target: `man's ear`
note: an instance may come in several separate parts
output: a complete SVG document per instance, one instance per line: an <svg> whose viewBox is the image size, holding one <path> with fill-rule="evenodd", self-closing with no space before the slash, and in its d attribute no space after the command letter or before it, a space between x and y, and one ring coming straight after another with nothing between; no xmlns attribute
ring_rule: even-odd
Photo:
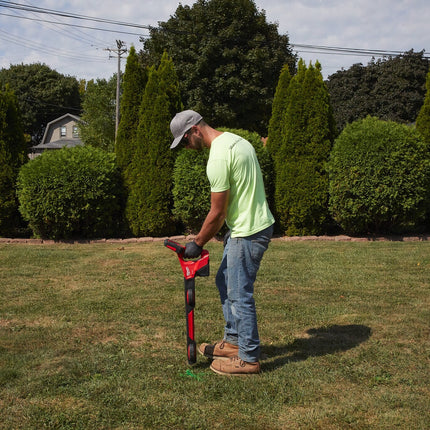
<svg viewBox="0 0 430 430"><path fill-rule="evenodd" d="M195 125L191 127L192 130L194 134L199 135L197 136L202 137L202 134L199 126L197 125Z"/></svg>

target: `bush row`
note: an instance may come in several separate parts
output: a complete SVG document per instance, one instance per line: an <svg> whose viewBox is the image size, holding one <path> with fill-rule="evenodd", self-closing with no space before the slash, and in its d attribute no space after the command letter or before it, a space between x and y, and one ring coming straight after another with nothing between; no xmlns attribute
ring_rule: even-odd
<svg viewBox="0 0 430 430"><path fill-rule="evenodd" d="M430 148L415 128L369 117L347 126L336 141L326 167L329 174L330 212L338 226L345 232L351 234L386 233L390 232L403 233L428 228L428 218L430 203ZM124 235L124 192L114 155L91 147L78 147L46 152L23 166L19 172L17 190L21 213L36 236L55 239L68 238L117 237ZM177 233L192 232L199 229L209 209L210 201L210 190L205 170L208 153L185 150L181 150L176 157L173 175L173 202L172 213L177 222ZM262 169L269 201L273 204L273 191L275 176L272 160L259 135L243 130L230 130L250 141L254 146Z"/></svg>

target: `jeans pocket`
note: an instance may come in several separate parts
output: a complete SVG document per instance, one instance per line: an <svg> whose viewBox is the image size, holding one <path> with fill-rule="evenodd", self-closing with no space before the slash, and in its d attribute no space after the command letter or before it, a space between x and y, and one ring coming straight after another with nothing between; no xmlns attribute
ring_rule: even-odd
<svg viewBox="0 0 430 430"><path fill-rule="evenodd" d="M251 255L252 261L253 259L254 264L259 265L263 256L265 251L267 250L269 243L269 241L261 238L259 239L252 240Z"/></svg>

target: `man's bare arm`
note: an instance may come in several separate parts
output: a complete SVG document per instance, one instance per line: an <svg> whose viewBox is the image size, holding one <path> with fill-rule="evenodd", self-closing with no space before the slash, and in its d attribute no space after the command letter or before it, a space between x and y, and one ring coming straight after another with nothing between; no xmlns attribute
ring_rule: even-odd
<svg viewBox="0 0 430 430"><path fill-rule="evenodd" d="M221 228L225 220L227 214L227 210L229 198L229 190L222 192L211 192L211 208L206 218L200 231L197 235L194 241L198 245L202 247L211 239L212 239Z"/></svg>

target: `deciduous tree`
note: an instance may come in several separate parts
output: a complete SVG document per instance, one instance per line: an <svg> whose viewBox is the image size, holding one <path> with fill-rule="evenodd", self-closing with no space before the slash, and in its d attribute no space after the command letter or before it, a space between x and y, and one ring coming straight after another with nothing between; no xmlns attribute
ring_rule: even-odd
<svg viewBox="0 0 430 430"><path fill-rule="evenodd" d="M34 144L40 143L47 123L67 113L71 113L76 115L80 115L81 102L78 80L74 77L63 75L43 64L38 63L30 64L13 65L6 69L0 69L0 85L8 84L15 93L18 101L18 105L21 112L24 132L32 138Z"/></svg>
<svg viewBox="0 0 430 430"><path fill-rule="evenodd" d="M115 111L116 89L116 74L108 80L104 79L90 80L87 85L83 101L83 112L81 117L82 121L79 125L81 138L84 143L110 152L114 152L115 134Z"/></svg>
<svg viewBox="0 0 430 430"><path fill-rule="evenodd" d="M292 53L287 35L279 35L277 24L267 23L265 11L259 11L253 0L197 0L192 7L179 5L174 15L166 22L161 22L159 28L151 30L150 38L145 41L142 56L146 64L156 64L166 50L172 58L178 74L183 102L186 108L197 110L213 125L257 131L262 135L267 135L267 127L271 113L271 106L279 74L284 64L289 64L291 71L295 70L295 57Z"/></svg>
<svg viewBox="0 0 430 430"><path fill-rule="evenodd" d="M414 122L422 105L425 94L425 80L429 65L429 60L423 57L423 52L416 53L410 51L400 56L372 61L366 66L355 64L350 69L338 72L330 76L327 82L337 126L340 131L347 124L370 115L383 119L409 124Z"/></svg>

